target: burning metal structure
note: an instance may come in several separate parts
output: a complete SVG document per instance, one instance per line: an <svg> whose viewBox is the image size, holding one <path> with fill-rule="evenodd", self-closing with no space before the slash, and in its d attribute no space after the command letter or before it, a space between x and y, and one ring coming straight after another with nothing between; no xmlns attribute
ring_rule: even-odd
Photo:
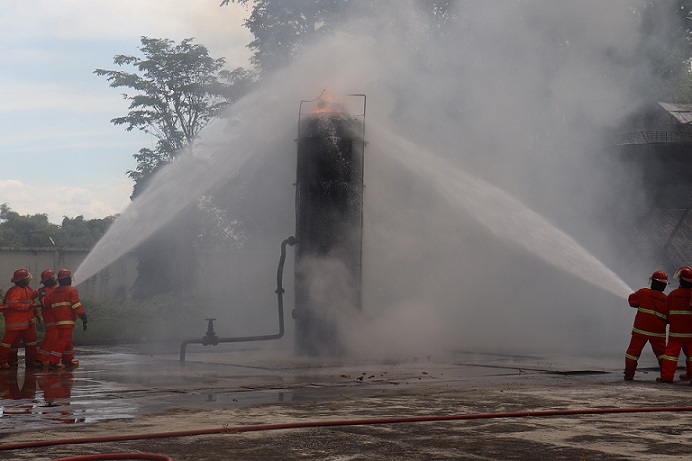
<svg viewBox="0 0 692 461"><path fill-rule="evenodd" d="M364 138L364 122L366 106L366 95L358 94L348 96L362 98L362 112L354 116L346 112L343 105L321 97L311 101L301 101L298 124L295 205L296 210L295 305L294 309L296 350L301 355L333 355L341 352L336 316L350 309L361 310L362 245Z"/></svg>
<svg viewBox="0 0 692 461"><path fill-rule="evenodd" d="M277 271L278 333L265 335L219 338L214 330L213 319L207 319L208 328L203 338L187 339L182 342L180 350L180 362L185 363L186 349L189 344L215 345L228 342L242 342L280 339L284 336L283 271L287 246L295 246L295 306L291 316L295 319L295 335L296 353L303 355L336 355L342 352L337 320L340 315L361 310L362 250L363 218L364 126L366 106L366 94L351 94L346 97L362 99L362 108L355 116L348 113L343 104L333 102L322 95L318 99L300 102L298 122L295 203L296 225L295 236L288 237L281 244L281 255Z"/></svg>

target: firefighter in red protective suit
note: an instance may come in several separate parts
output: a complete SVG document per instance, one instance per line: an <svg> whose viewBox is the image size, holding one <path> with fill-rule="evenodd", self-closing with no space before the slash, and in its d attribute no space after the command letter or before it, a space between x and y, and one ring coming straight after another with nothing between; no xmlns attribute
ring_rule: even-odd
<svg viewBox="0 0 692 461"><path fill-rule="evenodd" d="M51 307L46 305L44 301L47 294L53 291L56 286L56 277L53 269L47 269L41 272L41 284L44 285L37 290L39 304L41 308L41 314L45 329L45 335L38 350L38 355L37 366L42 368L48 365L51 349L53 344L57 338L58 332L53 316Z"/></svg>
<svg viewBox="0 0 692 461"><path fill-rule="evenodd" d="M37 339L36 332L33 322L35 321L33 301L38 294L29 285L32 275L25 269L19 269L14 272L11 282L16 285L7 290L3 302L6 306L3 312L5 319L5 332L0 344L0 369L10 369L10 356L13 348L18 348L20 339L25 343L25 360L27 368L34 366L37 358Z"/></svg>
<svg viewBox="0 0 692 461"><path fill-rule="evenodd" d="M673 382L681 349L687 357L686 364L687 376L692 376L692 363L690 359L692 355L692 307L690 303L690 296L692 292L692 267L684 266L675 273L675 278L679 278L680 287L669 293L666 305L669 326L667 347L661 361L661 375L655 381L660 382Z"/></svg>
<svg viewBox="0 0 692 461"><path fill-rule="evenodd" d="M629 295L628 300L630 306L637 309L632 332L631 340L625 356L625 363L624 380L633 380L636 371L639 357L645 345L648 341L660 365L666 348L666 327L667 323L666 306L667 297L663 292L668 283L668 276L664 271L659 270L654 272L650 278L650 287L640 289Z"/></svg>
<svg viewBox="0 0 692 461"><path fill-rule="evenodd" d="M72 340L72 334L77 316L81 319L85 331L87 327L87 318L78 296L78 290L71 286L72 280L72 273L67 269L61 269L57 274L58 286L45 296L44 303L51 307L58 334L50 353L48 369L58 369L64 367L74 367L78 365L78 361L74 360Z"/></svg>
<svg viewBox="0 0 692 461"><path fill-rule="evenodd" d="M32 300L30 312L31 312L31 318L29 324L29 330L33 330L26 333L30 337L37 336L37 325L41 325L41 319L38 307L38 292L32 289ZM18 335L15 339L10 348L10 354L8 358L8 362L11 368L18 366L18 352L22 339ZM26 361L26 368L40 367L37 361L31 362ZM31 280L31 274L29 274L29 284Z"/></svg>

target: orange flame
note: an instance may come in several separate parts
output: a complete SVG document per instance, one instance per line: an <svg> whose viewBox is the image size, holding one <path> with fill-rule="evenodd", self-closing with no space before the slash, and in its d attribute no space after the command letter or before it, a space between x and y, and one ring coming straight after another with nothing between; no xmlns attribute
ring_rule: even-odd
<svg viewBox="0 0 692 461"><path fill-rule="evenodd" d="M343 103L336 102L331 95L326 95L318 99L315 109L314 109L311 114L332 113L344 113L345 109Z"/></svg>

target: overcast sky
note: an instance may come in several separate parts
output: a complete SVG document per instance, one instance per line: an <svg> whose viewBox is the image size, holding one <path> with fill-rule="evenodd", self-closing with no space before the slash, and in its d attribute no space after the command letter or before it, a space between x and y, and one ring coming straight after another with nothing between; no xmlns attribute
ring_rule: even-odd
<svg viewBox="0 0 692 461"><path fill-rule="evenodd" d="M219 8L220 0L50 0L20 1L5 1L0 9L0 42L2 53L0 74L0 203L6 203L19 214L47 213L50 221L59 224L64 216L72 218L81 215L87 219L100 218L120 212L128 205L133 183L125 173L137 165L132 156L142 147L153 147L155 140L139 132L126 132L122 126L114 126L109 120L127 113L128 102L122 98L123 89L109 88L107 80L92 73L97 68L116 69L112 57L117 54L139 55L140 36L176 40L194 37L195 42L207 46L213 58L226 58L227 68L247 67L250 53L246 46L253 37L241 24L249 12L236 4Z"/></svg>

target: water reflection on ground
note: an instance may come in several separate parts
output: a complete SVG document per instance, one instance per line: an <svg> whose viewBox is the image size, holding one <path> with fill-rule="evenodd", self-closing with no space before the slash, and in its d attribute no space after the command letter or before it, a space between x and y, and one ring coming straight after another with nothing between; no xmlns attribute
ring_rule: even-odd
<svg viewBox="0 0 692 461"><path fill-rule="evenodd" d="M107 419L129 417L133 411L130 405L113 405L112 401L102 399L98 407L91 404L89 380L81 377L79 371L70 369L55 371L41 371L30 369L14 369L0 371L0 432L57 424L72 424Z"/></svg>
<svg viewBox="0 0 692 461"><path fill-rule="evenodd" d="M294 391L282 387L283 378L275 375L275 370L245 364L191 363L181 366L177 354L144 354L128 348L82 347L77 350L80 363L79 368L54 371L24 369L21 359L19 369L0 370L0 434L64 424L93 423L106 420L123 419L134 419L142 415L186 408L214 408L258 405L268 403L291 402L294 398Z"/></svg>
<svg viewBox="0 0 692 461"><path fill-rule="evenodd" d="M87 347L75 348L80 364L78 368L55 371L25 370L20 359L20 369L0 370L0 435L68 424L85 424L118 419L134 420L146 415L208 410L236 409L291 402L297 404L337 398L348 392L351 396L361 388L369 392L378 387L382 393L409 386L446 385L460 387L466 381L472 388L477 382L533 375L544 381L547 375L585 373L604 374L606 381L613 373L620 379L621 357L549 357L453 352L443 357L429 357L404 361L370 361L329 358L302 358L282 350L233 350L229 348L197 349L190 352L186 363L180 363L176 344L159 352L148 345L137 347ZM647 364L642 360L642 374Z"/></svg>

